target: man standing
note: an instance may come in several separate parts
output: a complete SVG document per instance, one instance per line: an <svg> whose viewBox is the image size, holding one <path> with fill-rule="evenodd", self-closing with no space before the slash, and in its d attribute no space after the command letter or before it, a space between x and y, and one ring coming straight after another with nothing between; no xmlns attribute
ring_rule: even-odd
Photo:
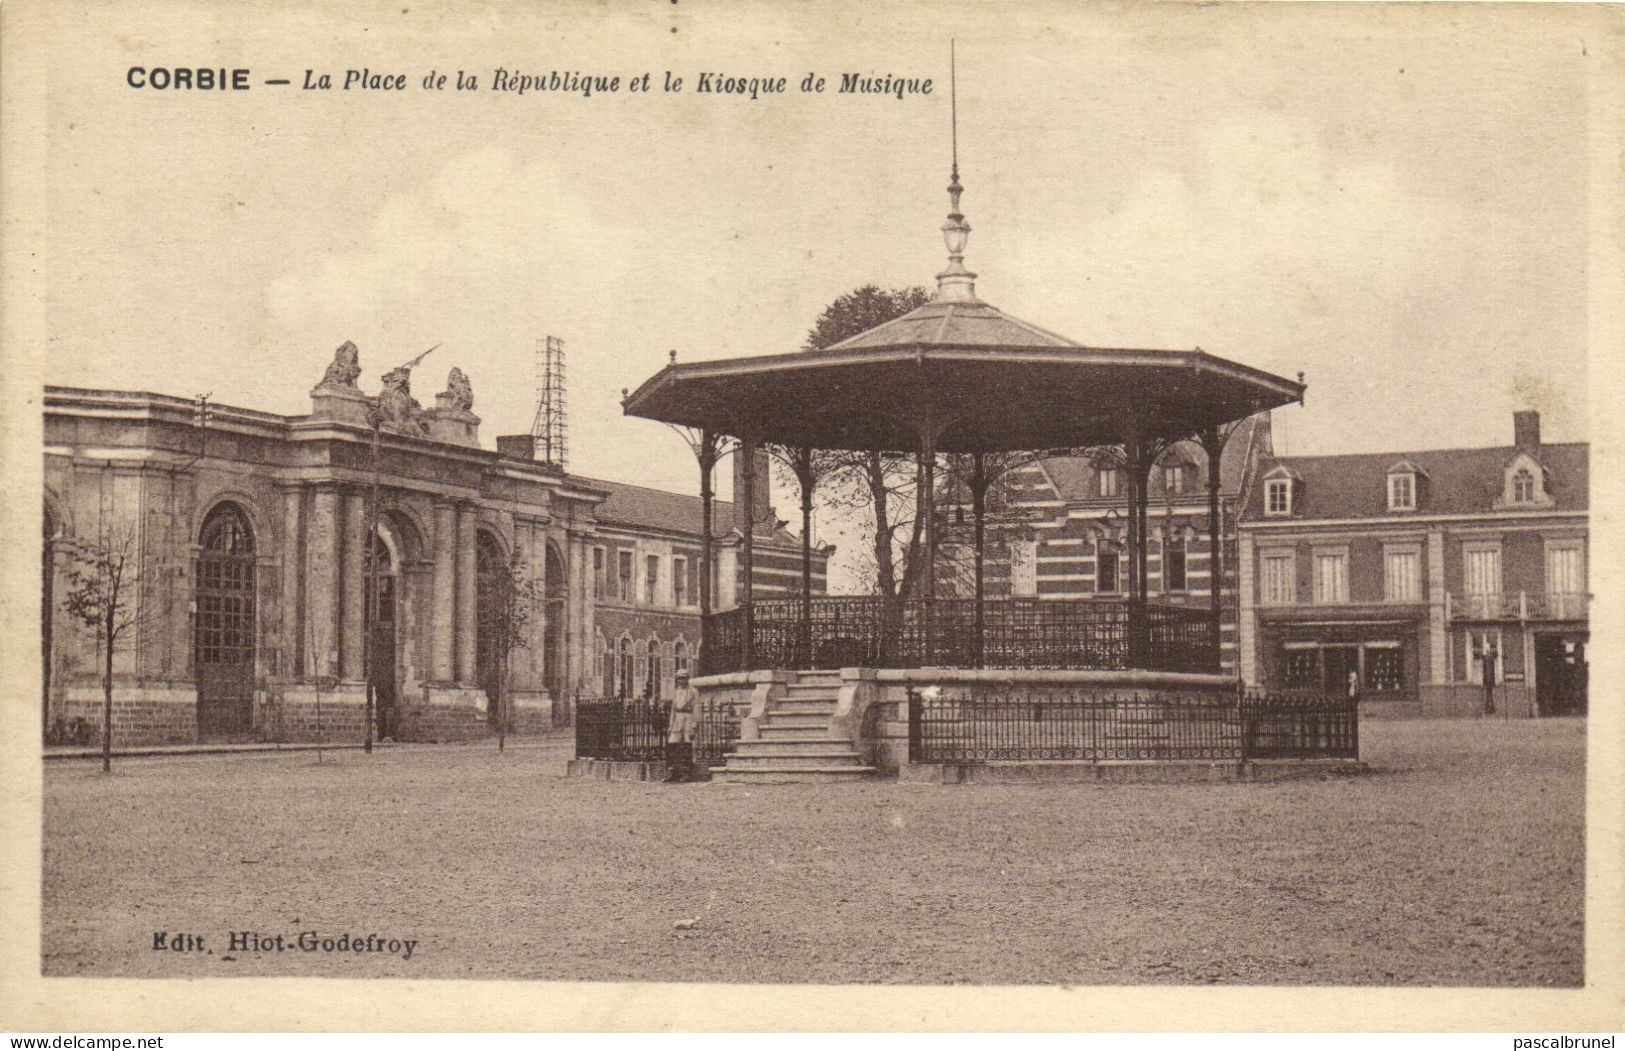
<svg viewBox="0 0 1625 1051"><path fill-rule="evenodd" d="M680 669L675 675L676 694L670 714L666 750L667 782L687 781L694 779L693 758L693 745L696 726L695 710L698 702L697 691L689 683L689 672Z"/></svg>

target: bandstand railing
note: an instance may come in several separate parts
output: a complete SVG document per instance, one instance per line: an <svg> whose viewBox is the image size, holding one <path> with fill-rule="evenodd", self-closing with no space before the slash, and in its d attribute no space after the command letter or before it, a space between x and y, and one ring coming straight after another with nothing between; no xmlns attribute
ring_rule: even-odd
<svg viewBox="0 0 1625 1051"><path fill-rule="evenodd" d="M1097 691L1024 689L1013 685L989 692L945 689L908 690L908 754L911 763L978 763L1008 761L1127 760L1190 761L1280 759L1358 759L1357 700L1320 694L1225 690L1218 692L1173 689Z"/></svg>
<svg viewBox="0 0 1625 1051"><path fill-rule="evenodd" d="M1148 652L1142 662L1130 660L1130 603L1110 600L1060 601L1021 598L988 600L982 604L981 652L978 656L975 599L888 600L867 596L834 596L812 598L809 613L800 599L761 601L754 603L749 667L799 670L856 667L912 668L937 666L1021 669L1123 669L1137 666L1160 671L1216 672L1212 614L1201 608L1147 604ZM706 621L701 666L703 675L745 668L745 620L741 609L712 614Z"/></svg>

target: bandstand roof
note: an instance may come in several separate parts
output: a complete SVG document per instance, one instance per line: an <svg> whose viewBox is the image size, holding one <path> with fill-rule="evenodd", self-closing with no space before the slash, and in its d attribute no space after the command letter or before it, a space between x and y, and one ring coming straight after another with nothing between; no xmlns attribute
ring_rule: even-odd
<svg viewBox="0 0 1625 1051"><path fill-rule="evenodd" d="M1200 351L1090 347L1008 315L975 296L974 275L961 265L969 227L960 211L957 165L949 188L951 212L943 229L950 257L932 302L824 349L667 365L623 400L623 411L630 415L792 446L860 450L903 451L919 448L922 421L933 420L938 451L953 453L1064 449L1115 444L1123 441L1129 419L1143 438L1177 438L1301 399L1305 387L1296 382Z"/></svg>
<svg viewBox="0 0 1625 1051"><path fill-rule="evenodd" d="M626 414L795 446L900 451L918 447L918 416L928 405L944 425L936 446L943 452L1059 449L1113 444L1121 441L1124 412L1132 410L1145 437L1185 438L1199 429L1300 400L1304 385L1200 351L1088 347L1009 316L982 301L934 302L823 350L670 364L624 399Z"/></svg>

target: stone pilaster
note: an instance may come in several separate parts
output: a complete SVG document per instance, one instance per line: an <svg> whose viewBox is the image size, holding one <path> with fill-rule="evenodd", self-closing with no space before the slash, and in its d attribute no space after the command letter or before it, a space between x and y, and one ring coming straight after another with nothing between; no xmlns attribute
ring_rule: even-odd
<svg viewBox="0 0 1625 1051"><path fill-rule="evenodd" d="M301 582L305 575L301 570L300 539L302 529L303 499L301 490L295 487L281 489L282 505L280 621L282 662L279 671L283 676L298 677L303 665L304 649L302 632L303 614L300 605Z"/></svg>
<svg viewBox="0 0 1625 1051"><path fill-rule="evenodd" d="M306 589L307 603L304 640L308 674L325 677L337 675L337 651L339 632L338 493L331 488L317 489L312 496L312 513L306 548Z"/></svg>
<svg viewBox="0 0 1625 1051"><path fill-rule="evenodd" d="M1236 584L1238 600L1237 635L1237 659L1241 680L1248 685L1258 685L1258 677L1255 601L1254 539L1249 535L1243 534L1238 537L1238 554L1236 574Z"/></svg>
<svg viewBox="0 0 1625 1051"><path fill-rule="evenodd" d="M456 558L456 598L455 621L456 651L456 679L460 684L475 685L477 676L476 659L477 629L477 571L475 530L476 508L470 504L462 504L457 507Z"/></svg>
<svg viewBox="0 0 1625 1051"><path fill-rule="evenodd" d="M1449 627L1446 616L1446 598L1444 532L1436 527L1428 532L1425 552L1428 611L1429 683L1444 684L1450 682L1450 663L1448 647Z"/></svg>
<svg viewBox="0 0 1625 1051"><path fill-rule="evenodd" d="M454 677L454 659L456 586L457 517L455 507L448 502L435 505L433 574L432 579L432 609L430 613L431 646L430 679L438 683L450 683Z"/></svg>
<svg viewBox="0 0 1625 1051"><path fill-rule="evenodd" d="M364 666L365 580L365 555L367 523L367 508L366 495L358 491L345 493L341 569L341 604L342 608L341 655L342 679L359 682L367 677Z"/></svg>

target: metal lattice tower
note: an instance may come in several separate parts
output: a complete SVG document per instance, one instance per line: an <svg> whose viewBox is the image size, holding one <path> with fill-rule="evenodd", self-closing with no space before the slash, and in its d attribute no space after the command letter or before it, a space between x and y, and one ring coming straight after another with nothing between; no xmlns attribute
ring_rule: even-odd
<svg viewBox="0 0 1625 1051"><path fill-rule="evenodd" d="M538 406L532 429L535 459L561 467L566 465L568 428L563 339L548 336L537 339L535 348Z"/></svg>

